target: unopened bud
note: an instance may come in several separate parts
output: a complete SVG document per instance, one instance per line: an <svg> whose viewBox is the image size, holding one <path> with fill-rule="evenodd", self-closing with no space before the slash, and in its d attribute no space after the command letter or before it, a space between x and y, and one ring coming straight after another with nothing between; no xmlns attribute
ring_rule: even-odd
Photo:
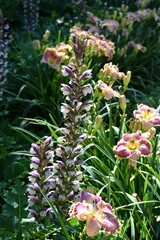
<svg viewBox="0 0 160 240"><path fill-rule="evenodd" d="M126 103L126 99L125 95L120 95L119 99L119 103L121 108L123 112L124 113L125 113L126 107L127 106Z"/></svg>
<svg viewBox="0 0 160 240"><path fill-rule="evenodd" d="M50 35L50 31L48 30L46 30L44 35L43 36L43 40L46 41L47 41Z"/></svg>
<svg viewBox="0 0 160 240"><path fill-rule="evenodd" d="M113 15L113 19L116 19L117 17L117 11L115 10Z"/></svg>
<svg viewBox="0 0 160 240"><path fill-rule="evenodd" d="M95 120L94 127L95 130L99 129L103 120L101 115L97 115Z"/></svg>
<svg viewBox="0 0 160 240"><path fill-rule="evenodd" d="M41 45L39 40L34 40L33 42L32 40L32 45L34 49L39 50L41 49Z"/></svg>
<svg viewBox="0 0 160 240"><path fill-rule="evenodd" d="M127 87L130 81L131 77L131 71L127 71L127 75L125 77L124 75L123 81L124 87Z"/></svg>
<svg viewBox="0 0 160 240"><path fill-rule="evenodd" d="M148 134L146 138L150 141L153 137L154 137L156 133L156 129L153 127L147 132Z"/></svg>

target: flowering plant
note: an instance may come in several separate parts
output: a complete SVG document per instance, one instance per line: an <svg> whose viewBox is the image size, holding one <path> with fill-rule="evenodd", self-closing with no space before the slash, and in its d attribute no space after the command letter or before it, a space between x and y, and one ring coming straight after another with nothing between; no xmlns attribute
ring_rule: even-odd
<svg viewBox="0 0 160 240"><path fill-rule="evenodd" d="M121 225L119 221L116 217L110 204L104 202L100 197L90 193L83 190L80 197L78 201L72 204L70 209L69 214L72 218L76 218L81 221L87 220L86 221L86 225L85 230L84 230L89 237L93 237L97 235L101 228L104 228L106 236L110 235L112 232L112 234L116 234L120 231Z"/></svg>

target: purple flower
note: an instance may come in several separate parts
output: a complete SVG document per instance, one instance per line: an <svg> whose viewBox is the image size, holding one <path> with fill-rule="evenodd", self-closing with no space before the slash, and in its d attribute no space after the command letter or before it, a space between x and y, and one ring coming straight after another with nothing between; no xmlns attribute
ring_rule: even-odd
<svg viewBox="0 0 160 240"><path fill-rule="evenodd" d="M39 2L41 1L37 0L23 0L23 7L24 17L25 27L30 30L34 31L36 29L36 25L38 21L38 16Z"/></svg>
<svg viewBox="0 0 160 240"><path fill-rule="evenodd" d="M36 212L32 209L28 209L29 212L28 217L29 218L33 217L37 218L38 216Z"/></svg>
<svg viewBox="0 0 160 240"><path fill-rule="evenodd" d="M65 78L65 76L70 76L72 78L76 78L76 76L72 69L68 67L63 65L62 68L62 74Z"/></svg>
<svg viewBox="0 0 160 240"><path fill-rule="evenodd" d="M89 69L85 71L85 73L84 71L80 77L80 81L81 81L86 78L91 78L92 74L92 69Z"/></svg>

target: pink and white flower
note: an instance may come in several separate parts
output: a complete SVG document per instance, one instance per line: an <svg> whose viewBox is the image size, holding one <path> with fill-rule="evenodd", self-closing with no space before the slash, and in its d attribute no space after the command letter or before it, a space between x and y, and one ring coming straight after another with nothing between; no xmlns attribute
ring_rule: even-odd
<svg viewBox="0 0 160 240"><path fill-rule="evenodd" d="M111 233L114 234L118 233L120 231L121 225L119 221L114 214L113 210L110 204L104 202L101 198L101 197L95 195L87 192L83 190L81 194L80 198L78 202L72 204L69 213L71 217L76 218L81 221L87 220L86 221L86 233L89 237L93 237L98 234L99 230L102 228L104 228L106 236L110 235Z"/></svg>
<svg viewBox="0 0 160 240"><path fill-rule="evenodd" d="M160 126L160 114L156 112L158 111L157 110L146 105L142 104L141 103L138 107L138 110L135 110L133 113L134 117L140 121L141 123L142 121L142 126L145 131L147 131L153 127L151 126Z"/></svg>
<svg viewBox="0 0 160 240"><path fill-rule="evenodd" d="M112 85L108 85L100 80L98 82L98 87L101 89L103 97L107 100L113 99L111 98L114 97L118 97L119 99L120 95L117 91L116 91L112 89Z"/></svg>
<svg viewBox="0 0 160 240"><path fill-rule="evenodd" d="M117 157L124 158L128 158L130 162L131 166L133 166L135 167L137 163L137 161L141 155L144 156L148 156L151 152L151 144L149 140L148 140L144 137L145 135L140 132L136 132L138 133L133 133L129 134L129 133L123 135L123 138L116 144L118 145L114 147L114 152L115 152Z"/></svg>

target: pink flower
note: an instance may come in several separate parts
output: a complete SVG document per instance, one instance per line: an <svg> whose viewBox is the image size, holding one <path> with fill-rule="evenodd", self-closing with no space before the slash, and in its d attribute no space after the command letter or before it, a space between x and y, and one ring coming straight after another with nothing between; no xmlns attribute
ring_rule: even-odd
<svg viewBox="0 0 160 240"><path fill-rule="evenodd" d="M70 209L69 213L71 217L76 218L81 221L87 220L86 221L86 233L89 237L93 237L98 234L99 230L103 227L107 236L111 234L115 234L119 232L121 227L121 225L119 221L116 217L113 212L113 210L110 204L104 202L100 197L93 194L87 192L83 190L80 198L78 202L77 203L73 203Z"/></svg>
<svg viewBox="0 0 160 240"><path fill-rule="evenodd" d="M142 126L145 131L147 131L153 127L151 126L160 126L160 114L156 112L158 111L157 110L146 105L142 104L141 103L138 107L138 110L135 110L133 113L135 118L142 122Z"/></svg>
<svg viewBox="0 0 160 240"><path fill-rule="evenodd" d="M136 132L138 133L125 134L121 140L116 144L118 145L114 147L114 150L117 156L121 158L128 158L132 166L136 166L137 161L141 155L143 156L147 156L150 154L151 150L151 143L144 137L145 135L140 132Z"/></svg>
<svg viewBox="0 0 160 240"><path fill-rule="evenodd" d="M41 61L42 62L46 63L52 67L58 70L60 70L59 64L65 60L65 59L69 59L68 58L67 52L69 52L73 49L72 48L70 45L62 43L61 43L54 48L48 48L46 49L43 57Z"/></svg>
<svg viewBox="0 0 160 240"><path fill-rule="evenodd" d="M103 27L107 27L107 31L112 33L112 31L115 35L118 29L119 24L120 23L116 21L111 19L105 19L105 20L101 22L101 26Z"/></svg>
<svg viewBox="0 0 160 240"><path fill-rule="evenodd" d="M56 69L59 70L59 64L62 62L67 58L68 58L65 54L65 53L60 51L59 53L56 48L47 48L45 52L41 62L47 63L47 64Z"/></svg>
<svg viewBox="0 0 160 240"><path fill-rule="evenodd" d="M105 99L108 100L112 99L112 97L120 97L120 95L116 90L115 92L112 88L112 85L108 85L100 80L98 82L98 87L102 90L102 94Z"/></svg>

